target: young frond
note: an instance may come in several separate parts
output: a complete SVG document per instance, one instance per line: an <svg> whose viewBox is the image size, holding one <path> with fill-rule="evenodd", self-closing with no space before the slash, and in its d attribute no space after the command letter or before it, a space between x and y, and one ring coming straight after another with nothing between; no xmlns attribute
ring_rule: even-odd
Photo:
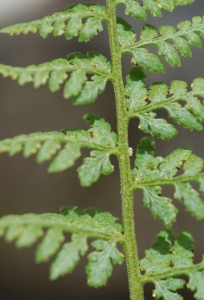
<svg viewBox="0 0 204 300"><path fill-rule="evenodd" d="M174 151L165 158L159 156L154 158L155 142L150 138L143 138L140 142L136 154L135 167L132 172L133 184L135 189L141 189L144 194L143 202L146 207L150 208L152 214L154 218L157 218L167 226L171 226L172 222L174 222L176 218L176 214L178 211L172 203L172 199L161 196L162 192L161 186L166 185L172 185L175 189L174 198L183 203L185 209L198 219L204 219L204 203L199 194L192 186L189 182L200 182L200 192L203 193L204 173L201 173L204 166L204 160L193 154L191 150L187 148L180 148ZM183 175L175 176L181 167L183 168Z"/></svg>
<svg viewBox="0 0 204 300"><path fill-rule="evenodd" d="M91 237L97 239L92 245L101 251L97 245L104 245L104 254L101 252L94 252L89 254L90 262L87 266L88 281L89 285L97 287L104 285L109 277L112 273L112 266L110 259L111 257L113 264L122 263L123 259L123 254L118 251L116 246L116 242L123 242L122 226L117 223L117 219L110 214L97 209L91 208L84 210L80 210L76 207L63 207L61 210L64 215L50 213L38 215L32 214L27 214L20 216L11 215L0 218L0 230L1 236L5 235L5 240L8 242L16 241L16 246L20 248L32 246L40 237L41 239L36 250L36 263L48 261L51 257L55 255L55 257L51 264L50 273L50 279L54 280L61 276L71 273L80 260L80 256L84 256L88 249L87 238ZM92 278L95 270L100 265L104 273L97 277L97 285L96 278ZM72 233L71 242L64 242L65 238L63 233ZM95 258L94 263L93 261L93 255Z"/></svg>
<svg viewBox="0 0 204 300"><path fill-rule="evenodd" d="M160 36L158 38L158 32L157 28L151 25L147 24L143 26L141 31L140 40L136 42L135 39L129 39L126 44L121 43L122 51L124 53L130 53L133 57L132 62L139 65L148 70L156 73L165 71L165 67L163 63L158 56L149 52L145 47L152 46L156 46L158 49L158 54L164 57L167 62L173 67L176 66L180 66L180 56L192 56L191 50L191 46L201 48L203 40L199 39L204 37L204 18L198 17L193 17L192 22L188 21L184 21L180 22L177 26L179 30L177 32L174 27L170 26L161 26L159 29ZM126 35L128 37L132 31L130 25L125 22L126 24L123 31L123 38L124 40ZM118 35L119 43L120 41L120 32Z"/></svg>
<svg viewBox="0 0 204 300"><path fill-rule="evenodd" d="M91 158L85 158L84 163L78 170L80 180L83 185L88 186L99 179L100 175L103 174L107 175L113 172L114 168L109 159L110 155L117 153L116 142L117 144L117 134L111 131L110 125L103 119L92 115L87 115L86 118L92 120L91 128L87 131L76 129L63 129L62 132L36 133L17 136L11 139L0 141L0 153L8 152L11 157L22 150L25 158L37 153L36 157L38 164L48 160L52 160L48 170L50 172L61 172L74 165L76 159L80 157L81 154L80 149L82 147L92 149L91 154Z"/></svg>
<svg viewBox="0 0 204 300"><path fill-rule="evenodd" d="M175 9L176 6L181 5L191 4L195 0L117 0L118 5L125 5L126 8L125 13L132 16L137 19L139 19L146 20L147 16L147 14L146 10L150 11L154 17L161 17L162 13L161 9L164 9L171 12Z"/></svg>
<svg viewBox="0 0 204 300"><path fill-rule="evenodd" d="M191 86L192 90L188 93L186 82L177 80L173 81L169 88L164 82L154 82L150 87L149 92L145 87L145 71L140 67L133 67L126 79L127 84L125 90L127 101L127 110L128 108L130 118L138 118L140 121L139 128L145 132L150 134L155 137L167 140L176 136L177 135L177 131L173 125L167 123L167 121L163 119L157 119L154 110L163 109L167 111L169 116L177 123L183 127L192 130L202 130L201 122L204 122L204 105L199 99L199 97L204 98L204 79L198 78L194 80ZM181 101L187 102L183 107L180 101Z"/></svg>
<svg viewBox="0 0 204 300"><path fill-rule="evenodd" d="M193 264L194 239L190 233L185 231L181 232L175 240L173 230L162 230L157 236L157 241L152 244L152 248L145 251L146 257L141 260L140 261L141 270L145 272L143 276L143 281L146 282L151 278L151 282L154 283L155 287L153 294L156 299L160 299L161 298L165 300L182 300L183 298L175 292L182 287L186 282L182 279L175 278L178 276L185 275L190 279L187 286L190 290L195 291L195 299L200 300L203 296L204 277L203 273L204 269L204 261L198 264Z"/></svg>
<svg viewBox="0 0 204 300"><path fill-rule="evenodd" d="M49 88L52 93L60 89L60 85L65 82L64 89L64 98L68 98L72 96L74 104L87 104L95 101L99 94L101 94L105 89L107 81L111 78L111 65L104 56L96 52L88 52L86 56L85 56L80 53L73 53L68 56L68 60L64 59L57 59L50 62L41 64L37 66L32 65L25 68L8 66L0 64L0 72L4 77L8 76L15 80L21 85L29 82L33 82L34 87L37 88L44 84L48 83ZM88 80L86 74L91 74L92 76L90 80ZM68 78L68 73L72 74Z"/></svg>
<svg viewBox="0 0 204 300"><path fill-rule="evenodd" d="M0 29L0 33L6 33L12 35L21 33L26 34L29 32L35 33L39 30L40 35L45 39L51 32L55 36L59 36L64 34L67 39L71 39L71 38L79 35L79 42L86 42L103 30L102 21L108 20L107 18L104 7L96 4L74 4L69 6L68 6L65 12L54 13L52 16L47 16L42 19L26 23L18 24L10 26L1 30ZM82 23L83 19L87 19L85 23Z"/></svg>

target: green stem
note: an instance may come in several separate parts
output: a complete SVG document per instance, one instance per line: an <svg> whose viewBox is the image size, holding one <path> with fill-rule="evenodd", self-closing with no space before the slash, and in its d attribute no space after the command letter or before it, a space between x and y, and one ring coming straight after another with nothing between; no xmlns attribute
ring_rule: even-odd
<svg viewBox="0 0 204 300"><path fill-rule="evenodd" d="M122 55L121 48L118 42L117 35L116 9L117 5L115 0L107 0L107 7L109 36L111 57L112 61L112 73L114 78L113 83L115 95L118 133L118 157L120 172L122 207L122 212L124 231L124 241L123 243L127 266L130 295L131 300L144 300L143 289L143 285L139 265L139 260L136 239L134 218L133 199L132 179L131 178L130 160L128 152L128 128L129 118L127 113L124 88L122 76Z"/></svg>

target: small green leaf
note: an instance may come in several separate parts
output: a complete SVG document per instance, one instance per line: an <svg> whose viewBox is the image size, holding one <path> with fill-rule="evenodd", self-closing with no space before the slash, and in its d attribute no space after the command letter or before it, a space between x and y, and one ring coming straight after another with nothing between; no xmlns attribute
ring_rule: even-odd
<svg viewBox="0 0 204 300"><path fill-rule="evenodd" d="M76 159L81 155L80 150L80 146L74 143L69 143L65 145L65 146L54 159L51 163L48 170L50 172L59 172L64 170L74 165Z"/></svg>
<svg viewBox="0 0 204 300"><path fill-rule="evenodd" d="M90 114L88 114L84 116L85 119L91 127L91 128L87 131L91 133L93 142L98 144L110 147L116 147L117 139L117 134L113 132L111 132L111 128L110 126L104 119L97 116Z"/></svg>
<svg viewBox="0 0 204 300"><path fill-rule="evenodd" d="M123 3L126 7L125 13L128 15L130 15L134 17L135 19L139 19L146 20L147 16L146 11L143 7L139 5L139 3L134 0L124 0Z"/></svg>
<svg viewBox="0 0 204 300"><path fill-rule="evenodd" d="M54 140L53 138L53 140L49 140L44 143L37 154L37 155L36 159L38 163L43 163L43 162L51 159L52 157L61 147L60 143L58 139Z"/></svg>
<svg viewBox="0 0 204 300"><path fill-rule="evenodd" d="M193 114L186 109L186 107L182 107L180 104L176 103L172 103L167 105L166 106L165 104L164 109L166 109L171 117L175 122L179 124L183 127L192 130L194 129L199 131L202 130L203 127Z"/></svg>
<svg viewBox="0 0 204 300"><path fill-rule="evenodd" d="M71 39L73 37L78 35L78 33L82 27L83 26L82 19L82 18L78 16L74 16L69 19L68 24L65 28L65 35L66 39Z"/></svg>
<svg viewBox="0 0 204 300"><path fill-rule="evenodd" d="M169 89L167 85L165 83L161 82L155 82L150 86L150 90L148 96L149 96L149 100L153 103L159 102L165 99L166 99L167 94Z"/></svg>
<svg viewBox="0 0 204 300"><path fill-rule="evenodd" d="M106 152L99 151L93 150L95 151L91 151L91 157L85 158L82 166L78 168L78 172L80 181L82 186L90 186L99 179L100 175L102 174L107 175L111 174L114 170L114 168L109 159L110 153Z"/></svg>
<svg viewBox="0 0 204 300"><path fill-rule="evenodd" d="M146 133L150 133L151 135L156 137L159 138L167 140L172 138L176 136L177 135L177 131L173 125L167 123L166 120L162 119L156 119L156 114L152 112L150 113L146 113L138 115L137 115L140 120L139 128L145 132Z"/></svg>
<svg viewBox="0 0 204 300"><path fill-rule="evenodd" d="M145 79L146 75L144 69L140 67L133 67L130 71L128 76L126 78L127 85L125 87L125 93L127 97L127 106L129 111L135 111L139 107L147 105L147 103L145 100L147 97L147 91L145 87Z"/></svg>
<svg viewBox="0 0 204 300"><path fill-rule="evenodd" d="M93 75L95 76L92 76L91 81L88 81L86 82L78 95L74 97L73 103L76 105L86 104L94 102L99 94L100 94L105 90L107 79L97 75Z"/></svg>
<svg viewBox="0 0 204 300"><path fill-rule="evenodd" d="M176 218L176 214L178 211L174 205L171 204L172 200L169 198L160 196L161 192L161 188L160 187L156 187L152 188L150 187L148 188L143 188L144 195L143 202L145 206L146 207L150 208L153 217L158 219L166 225L164 226L171 226L172 222L174 222Z"/></svg>
<svg viewBox="0 0 204 300"><path fill-rule="evenodd" d="M64 89L64 94L63 94L65 99L69 98L71 96L77 96L80 92L82 89L83 85L84 85L87 78L86 76L86 72L82 70L77 70L72 73L70 78L66 83Z"/></svg>
<svg viewBox="0 0 204 300"><path fill-rule="evenodd" d="M143 0L144 6L145 8L151 12L153 16L161 17L162 15L161 10L158 4L153 0Z"/></svg>
<svg viewBox="0 0 204 300"><path fill-rule="evenodd" d="M123 261L124 257L122 253L118 251L117 247L115 242L111 242L101 240L97 240L90 244L98 250L93 252L88 255L89 262L87 266L86 267L86 272L88 276L88 285L97 288L106 285L108 279L111 275L113 270L112 263L115 264L121 264Z"/></svg>
<svg viewBox="0 0 204 300"><path fill-rule="evenodd" d="M92 37L96 35L103 30L103 27L101 22L102 20L97 17L90 17L83 26L80 31L79 38L79 42L85 41L83 42L85 42L89 41Z"/></svg>
<svg viewBox="0 0 204 300"><path fill-rule="evenodd" d="M56 228L53 227L48 230L45 236L42 241L39 245L36 251L36 262L38 263L47 261L50 257L56 253L64 240L64 236L61 228L56 227Z"/></svg>
<svg viewBox="0 0 204 300"><path fill-rule="evenodd" d="M180 58L176 50L173 46L168 43L164 42L161 42L158 44L159 54L162 55L171 66L180 66Z"/></svg>
<svg viewBox="0 0 204 300"><path fill-rule="evenodd" d="M55 259L51 265L50 274L50 279L53 280L57 279L58 277L63 276L69 273L71 273L79 261L80 257L80 255L84 255L86 253L87 249L86 237L83 236L79 234L73 234L72 237L72 241L68 243L65 243Z"/></svg>
<svg viewBox="0 0 204 300"><path fill-rule="evenodd" d="M204 219L204 203L202 199L199 196L198 192L192 188L192 186L188 183L174 183L175 191L174 197L181 202L182 202L186 210L188 211L199 220Z"/></svg>
<svg viewBox="0 0 204 300"><path fill-rule="evenodd" d="M204 160L199 157L193 154L187 159L183 167L184 173L184 175L189 176L193 176L199 173L203 168Z"/></svg>
<svg viewBox="0 0 204 300"><path fill-rule="evenodd" d="M117 24L118 40L121 46L124 47L134 43L136 38L136 34L135 33L132 29L130 25L124 20L120 18L117 18Z"/></svg>
<svg viewBox="0 0 204 300"><path fill-rule="evenodd" d="M173 278L169 278L171 279L161 280L155 281L155 290L153 291L153 295L156 299L160 299L161 297L165 300L181 300L184 298L173 291L175 291L178 289L180 289L184 287L185 281L181 279Z"/></svg>
<svg viewBox="0 0 204 300"><path fill-rule="evenodd" d="M188 282L187 287L192 291L196 291L194 295L195 299L200 300L204 299L203 298L204 292L204 271L199 271L201 272L193 272L189 274L189 284Z"/></svg>
<svg viewBox="0 0 204 300"><path fill-rule="evenodd" d="M186 57L191 57L192 55L191 49L189 44L188 43L185 39L181 37L178 37L174 39L174 44L176 48L180 51L181 55L185 57L188 56Z"/></svg>
<svg viewBox="0 0 204 300"><path fill-rule="evenodd" d="M133 56L133 60L132 58L133 63L141 65L143 67L148 70L152 72L157 73L161 72L161 73L165 72L165 67L162 61L155 55L151 53L149 53L147 49L141 48L136 48L131 51L131 52Z"/></svg>
<svg viewBox="0 0 204 300"><path fill-rule="evenodd" d="M191 150L187 148L179 148L166 157L164 161L160 166L160 178L166 179L170 179L171 178L177 173L179 168L183 165L184 161L188 159L189 158L191 154Z"/></svg>
<svg viewBox="0 0 204 300"><path fill-rule="evenodd" d="M157 37L158 33L157 32L157 28L149 24L145 24L142 28L141 34L140 36L140 40L152 40Z"/></svg>
<svg viewBox="0 0 204 300"><path fill-rule="evenodd" d="M42 237L43 232L40 225L30 225L25 228L24 228L23 232L20 237L19 236L16 242L16 246L19 248L25 247L29 247L33 245L38 239L41 235Z"/></svg>

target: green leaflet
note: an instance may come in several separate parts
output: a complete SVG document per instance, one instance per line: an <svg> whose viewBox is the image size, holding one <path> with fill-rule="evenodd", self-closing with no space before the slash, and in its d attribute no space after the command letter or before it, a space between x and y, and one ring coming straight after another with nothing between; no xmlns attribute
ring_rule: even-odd
<svg viewBox="0 0 204 300"><path fill-rule="evenodd" d="M111 174L114 170L114 166L111 163L109 159L111 153L106 152L102 151L97 151L95 150L90 153L91 157L85 158L82 166L77 169L81 185L84 186L90 186L99 179L100 175L102 174L107 175Z"/></svg>
<svg viewBox="0 0 204 300"><path fill-rule="evenodd" d="M96 238L100 238L100 240L96 240L95 243L99 242L99 245L104 245L104 251L103 262L97 262L102 264L104 268L104 272L109 267L107 257L107 253L114 263L121 263L123 259L123 255L116 249L116 241L123 241L122 230L122 226L116 222L117 218L113 217L111 214L97 209L91 208L84 210L80 210L76 207L63 207L62 210L64 216L59 214L43 214L39 215L31 214L27 214L20 216L11 215L0 218L0 227L1 235L5 234L5 238L7 242L13 242L16 238L16 246L20 248L24 247L28 247L34 244L44 233L44 229L48 229L39 244L36 251L36 262L45 262L52 256L57 254L52 263L51 262L50 277L53 280L68 273L72 272L79 260L81 255L84 255L88 249L86 241L88 237ZM64 236L63 232L69 232L73 233L71 241L63 244L64 240ZM112 274L112 265L111 267L111 271L108 277ZM108 240L108 242L101 240L102 239ZM88 277L91 278L91 273ZM88 265L87 269L91 267Z"/></svg>
<svg viewBox="0 0 204 300"><path fill-rule="evenodd" d="M42 241L37 248L36 253L36 262L38 263L46 261L57 252L64 240L64 236L61 228L56 227L53 227L48 230Z"/></svg>
<svg viewBox="0 0 204 300"><path fill-rule="evenodd" d="M49 89L53 92L59 90L62 83L65 82L64 91L64 98L74 97L74 104L86 104L95 101L98 95L104 91L106 83L110 76L111 70L111 65L104 56L96 52L88 52L85 56L80 53L73 53L68 56L68 60L64 59L57 59L50 62L39 65L38 66L32 65L25 68L16 67L12 67L4 65L0 65L0 73L5 77L10 76L12 79L17 80L20 85L30 82L33 82L34 87L37 88L48 82ZM87 80L86 74L91 74L92 76L90 81ZM67 73L71 73L70 78Z"/></svg>
<svg viewBox="0 0 204 300"><path fill-rule="evenodd" d="M99 250L93 252L88 255L89 262L87 266L86 267L86 272L88 276L88 285L96 288L102 286L106 285L108 278L111 276L113 267L112 268L112 263L115 264L121 264L123 261L124 257L122 253L118 251L117 247L115 242L109 242L101 240L96 240L98 241L94 241L91 245L97 249L95 250Z"/></svg>
<svg viewBox="0 0 204 300"><path fill-rule="evenodd" d="M157 30L154 26L147 24L143 25L140 37L140 41L136 42L133 41L129 43L122 45L122 49L123 53L129 53L133 55L133 62L138 64L148 70L156 73L159 72L164 72L165 68L162 62L155 54L149 53L146 47L155 45L154 46L158 47L158 54L164 57L167 62L173 67L176 66L180 66L180 55L185 56L192 56L191 50L190 46L201 48L203 40L199 39L204 37L204 20L200 17L193 17L192 22L188 21L180 22L177 26L180 31L176 32L175 28L171 26L161 26L159 29L161 36L158 36ZM160 7L170 4L169 9L172 3L176 5L175 0L157 0L159 1L151 0L143 0L148 9L152 11L154 15L161 16L161 12ZM142 58L149 61L144 62Z"/></svg>
<svg viewBox="0 0 204 300"><path fill-rule="evenodd" d="M155 290L153 291L153 295L156 299L160 299L162 296L162 299L167 300L181 300L184 298L173 291L175 291L184 287L185 281L181 279L173 278L171 278L166 280L161 280L155 281Z"/></svg>
<svg viewBox="0 0 204 300"><path fill-rule="evenodd" d="M120 4L125 5L126 8L125 13L132 16L137 19L139 19L146 20L147 16L146 10L149 10L152 14L154 16L161 17L162 13L161 8L171 12L175 9L176 6L181 5L191 4L195 0L156 0L158 1L152 0L142 0L143 6L140 5L137 1L133 0L118 0L117 3Z"/></svg>
<svg viewBox="0 0 204 300"><path fill-rule="evenodd" d="M105 8L96 4L74 4L69 6L68 6L65 12L54 13L53 15L45 17L43 19L30 22L26 23L18 24L10 26L1 30L0 29L0 33L6 33L12 35L21 33L26 34L29 32L36 33L38 29L40 34L45 39L51 32L55 36L59 36L65 34L66 39L70 39L75 36L79 35L79 41L88 41L99 32L103 30L102 23L103 20L106 20ZM84 24L82 21L83 19L88 19Z"/></svg>
<svg viewBox="0 0 204 300"><path fill-rule="evenodd" d="M152 113L139 114L135 115L140 119L139 129L140 129L146 133L150 133L151 135L157 137L155 138L160 138L166 140L173 138L177 135L178 132L177 131L174 127L173 125L167 123L167 121L163 119L155 119L156 113L150 112Z"/></svg>
<svg viewBox="0 0 204 300"><path fill-rule="evenodd" d="M57 279L59 276L63 276L69 273L71 273L79 261L80 259L80 255L84 255L88 249L88 247L86 241L87 240L85 236L78 234L73 234L72 237L72 241L68 243L65 243L62 248L58 253L55 259L51 265L50 272L50 279L53 280Z"/></svg>
<svg viewBox="0 0 204 300"><path fill-rule="evenodd" d="M177 80L171 82L170 88L163 82L155 82L151 84L149 91L145 88L145 83L142 68L137 67L132 69L126 79L127 84L125 88L127 100L127 110L128 108L130 118L136 117L140 119L139 128L145 132L162 139L170 139L177 135L177 131L173 125L169 124L163 119L156 119L156 114L151 111L162 109L166 110L172 119L183 127L191 130L194 129L199 131L203 129L201 124L204 120L204 106L202 102L198 97L204 98L203 88L204 86L204 80L200 78L194 80L192 84L192 91L188 92L186 82ZM178 101L185 101L186 105L182 106ZM148 99L150 103L147 103Z"/></svg>
<svg viewBox="0 0 204 300"><path fill-rule="evenodd" d="M202 159L191 153L191 150L187 148L181 148L174 151L165 158L159 157L154 157L155 143L151 138L143 138L140 142L136 154L135 167L132 171L132 176L134 183L135 189L139 188L143 190L144 196L143 202L146 207L150 208L152 214L154 218L157 218L167 226L171 225L173 221L175 221L177 210L171 203L171 199L161 196L162 188L159 186L164 185L172 185L175 189L174 198L183 203L185 209L198 219L204 219L204 203L199 196L199 193L187 182L192 181L199 181L200 185L200 191L203 192L203 173L199 173L203 170L203 159ZM174 177L182 166L184 171L182 175Z"/></svg>
<svg viewBox="0 0 204 300"><path fill-rule="evenodd" d="M195 299L200 300L204 299L203 298L204 292L204 271L200 271L202 272L193 272L189 274L189 279L190 279L188 284L187 285L188 288L193 291L196 291L194 295Z"/></svg>
<svg viewBox="0 0 204 300"><path fill-rule="evenodd" d="M133 31L131 27L126 21L121 18L117 18L117 24L118 40L120 44L122 47L127 46L135 42L136 36L135 32Z"/></svg>
<svg viewBox="0 0 204 300"><path fill-rule="evenodd" d="M181 202L182 202L186 210L190 212L190 213L198 219L204 219L204 204L203 200L199 197L199 193L188 183L176 183L175 185L174 183L175 191L174 197Z"/></svg>
<svg viewBox="0 0 204 300"><path fill-rule="evenodd" d="M110 147L116 147L117 139L117 134L113 132L111 132L111 128L110 126L104 119L97 116L90 114L88 114L84 116L84 118L88 123L91 127L91 128L87 131L91 133L92 139L95 143L104 145L105 148L105 146Z"/></svg>
<svg viewBox="0 0 204 300"><path fill-rule="evenodd" d="M161 197L161 188L159 187L150 188L152 187L148 188L144 188L143 191L144 195L143 202L146 207L150 208L152 216L155 218L157 218L162 222L163 222L165 226L171 226L172 222L176 221L176 215L178 211L174 205L171 204L172 200L166 197Z"/></svg>

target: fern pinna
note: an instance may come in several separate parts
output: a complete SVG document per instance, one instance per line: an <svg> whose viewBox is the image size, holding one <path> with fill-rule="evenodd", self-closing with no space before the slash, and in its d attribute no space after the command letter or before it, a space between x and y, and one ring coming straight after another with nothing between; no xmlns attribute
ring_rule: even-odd
<svg viewBox="0 0 204 300"><path fill-rule="evenodd" d="M202 198L204 186L203 159L193 154L191 149L185 147L174 150L168 157L155 156L155 138L166 140L173 138L178 134L177 129L165 119L157 117L157 110L162 109L166 110L173 121L185 128L200 131L204 120L204 79L198 78L193 81L189 90L185 81L173 80L169 86L163 82L154 82L147 89L145 79L147 70L154 73L165 72L164 59L171 67L180 66L180 56L191 56L191 46L201 47L204 34L204 20L200 17L195 17L191 20L179 22L176 29L171 26L162 26L158 29L149 24L144 25L138 38L126 20L116 17L116 8L121 5L125 6L125 13L136 19L146 20L148 10L155 17L162 17L162 9L172 12L179 5L191 4L194 0L107 0L105 7L95 4L75 4L68 6L64 12L54 14L32 22L14 25L0 30L0 33L15 34L37 32L45 39L51 32L54 36L64 35L68 40L78 35L79 42L86 42L103 30L103 22L108 26L111 59L110 63L101 53L94 52L69 54L67 59L59 59L36 66L32 65L25 68L7 66L0 63L0 73L5 77L9 76L21 85L32 81L35 88L47 83L51 92L57 91L64 83L64 98L72 97L73 105L93 103L105 89L107 81L111 81L114 89L117 119L117 133L111 131L110 125L101 117L88 113L84 118L90 127L87 131L67 128L57 132L23 134L0 142L0 152L7 152L11 156L22 151L25 157L35 154L37 162L41 163L51 159L48 172L60 172L74 165L81 154L81 148L90 148L90 156L84 159L83 163L77 170L81 186L91 186L102 174L107 175L115 171L109 157L114 154L118 160L120 171L123 225L117 224L117 219L107 212L92 208L81 210L76 207L62 207L60 214L47 213L41 214L10 215L0 218L0 232L7 242L16 241L16 247L29 247L40 239L36 252L36 262L42 262L52 258L49 277L53 280L72 271L80 259L88 250L87 238L95 239L91 244L94 249L89 255L86 270L89 286L98 287L105 285L112 272L113 264L121 264L125 258L128 272L130 296L130 300L143 299L143 285L149 282L154 284L153 296L157 299L172 300L184 299L176 291L186 285L193 292L196 300L204 299L204 260L194 265L193 260L194 239L189 232L182 231L177 237L172 229L172 223L176 221L178 210L170 198L162 196L162 186L173 186L175 199L182 203L186 210L198 220L204 219L204 204ZM139 260L136 239L133 208L133 195L136 190L143 190L143 205L149 208L153 217L159 219L165 228L159 233L151 249L147 250L143 259ZM128 146L128 124L133 117L139 119L139 129L146 134L141 140L136 150L134 168L130 167L130 159L134 150ZM123 81L121 58L126 54L131 54L133 66ZM158 47L158 55L147 48L152 45ZM64 241L66 232L72 234L70 243ZM192 187L193 182L199 182L199 192ZM117 248L118 242L123 245L124 255Z"/></svg>

